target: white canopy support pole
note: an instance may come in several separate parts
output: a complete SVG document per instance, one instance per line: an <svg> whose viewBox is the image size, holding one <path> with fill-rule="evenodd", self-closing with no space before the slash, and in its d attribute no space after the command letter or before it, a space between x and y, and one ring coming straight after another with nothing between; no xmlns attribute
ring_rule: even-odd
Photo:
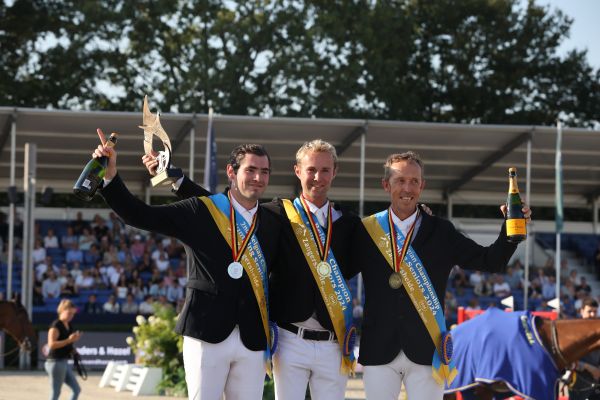
<svg viewBox="0 0 600 400"><path fill-rule="evenodd" d="M25 195L24 208L25 209L23 226L24 230L23 243L22 282L22 290L21 295L22 303L25 307L31 320L32 316L32 306L34 269L32 253L35 236L34 224L35 218L36 182L37 154L37 145L34 143L25 143L24 182L24 191ZM21 349L19 360L19 369L29 369L31 362L31 354Z"/></svg>
<svg viewBox="0 0 600 400"><path fill-rule="evenodd" d="M523 308L526 312L528 309L529 281L530 263L530 236L531 224L527 230L525 245L524 273L523 292L524 299L523 300ZM527 143L526 174L526 202L529 206L531 202L531 196L530 192L531 184L531 167L532 145L532 138L530 138Z"/></svg>
<svg viewBox="0 0 600 400"><path fill-rule="evenodd" d="M366 148L366 135L368 128L367 122L365 121L364 130L361 136L360 161L360 171L359 194L359 214L361 218L364 217L364 208L365 176ZM357 281L357 298L362 305L362 299L363 295L362 291L363 285L363 281L362 274L359 273Z"/></svg>
<svg viewBox="0 0 600 400"><path fill-rule="evenodd" d="M599 232L598 228L599 210L599 198L597 197L592 201L593 213L593 234L598 236Z"/></svg>
<svg viewBox="0 0 600 400"><path fill-rule="evenodd" d="M9 226L8 249L7 272L7 288L6 299L11 300L13 296L12 292L13 278L14 245L15 206L16 199L11 199L9 195ZM15 189L15 177L16 155L16 112L12 114L11 135L10 169L10 186L9 190Z"/></svg>
<svg viewBox="0 0 600 400"><path fill-rule="evenodd" d="M195 153L195 125L196 119L194 114L192 121L192 127L189 134L190 138L189 162L189 179L193 181L194 179L194 172L195 164L194 166L195 157L194 159Z"/></svg>

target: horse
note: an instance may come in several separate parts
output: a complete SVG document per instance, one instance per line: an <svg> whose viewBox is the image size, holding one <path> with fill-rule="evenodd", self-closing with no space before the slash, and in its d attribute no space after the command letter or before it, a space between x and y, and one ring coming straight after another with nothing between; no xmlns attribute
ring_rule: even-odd
<svg viewBox="0 0 600 400"><path fill-rule="evenodd" d="M470 351L474 351L476 366L470 367L460 360L456 359L457 363L463 363L464 373L470 376L464 376L461 383L456 382L446 388L444 400L454 399L459 386L463 390L468 389L469 393L463 392L463 397L485 400L492 400L495 394L503 394L500 398L509 397L509 393L531 399L552 398L554 389L562 371L569 370L575 362L585 355L600 348L600 319L557 320L557 321L536 317L523 313L505 313L495 308L463 324L451 331L455 341L455 355L466 358ZM514 355L522 352L516 339L507 335L492 333L488 335L481 331L481 324L494 320L508 318L502 315L514 314L514 318L521 318L520 327L523 337L523 342L528 343L531 348L539 347L537 355L533 355L522 358ZM501 353L504 348L514 352L509 358L503 361L500 354L494 354L496 366L489 368L492 370L504 362L510 370L509 374L515 374L518 369L526 376L521 379L513 379L510 383L502 379L499 372L495 377L484 377L486 368L480 366L485 362L482 353ZM547 386L546 395L534 397L534 390L519 386L518 380L524 386L526 381L530 385ZM472 329L479 330L473 337L485 335L485 348L476 344L476 340L466 339ZM484 316L489 319L471 323ZM461 374L460 366L457 373ZM478 377L477 372L482 372Z"/></svg>
<svg viewBox="0 0 600 400"><path fill-rule="evenodd" d="M28 352L32 350L34 345L37 341L37 334L29 318L27 311L21 303L12 301L0 301L0 329L8 333L17 343L19 348Z"/></svg>

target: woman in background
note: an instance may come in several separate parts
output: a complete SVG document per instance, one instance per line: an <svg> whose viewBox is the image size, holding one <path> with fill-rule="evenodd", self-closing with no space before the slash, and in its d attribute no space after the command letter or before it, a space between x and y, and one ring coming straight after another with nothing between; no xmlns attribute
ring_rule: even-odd
<svg viewBox="0 0 600 400"><path fill-rule="evenodd" d="M58 319L51 323L48 333L48 345L49 353L45 364L45 368L50 378L51 390L49 400L59 400L62 384L64 383L71 388L72 392L71 400L76 400L81 392L81 389L71 368L68 363L74 350L73 343L77 342L81 336L81 332L75 331L71 323L77 311L76 307L71 300L63 299L59 304L57 309Z"/></svg>

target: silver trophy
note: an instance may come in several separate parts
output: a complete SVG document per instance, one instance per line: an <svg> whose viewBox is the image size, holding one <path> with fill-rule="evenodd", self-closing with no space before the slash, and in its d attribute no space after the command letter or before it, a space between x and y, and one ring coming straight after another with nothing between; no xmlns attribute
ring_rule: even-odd
<svg viewBox="0 0 600 400"><path fill-rule="evenodd" d="M153 150L153 136L157 136L162 142L164 147L164 151L159 151L157 158L159 164L156 169L156 175L151 178L152 186L167 185L175 182L183 176L183 172L180 168L176 168L171 165L172 149L170 140L167 134L161 125L159 114L155 114L151 113L148 104L147 96L145 96L143 107L143 125L138 127L144 130L144 150L146 155L151 155Z"/></svg>

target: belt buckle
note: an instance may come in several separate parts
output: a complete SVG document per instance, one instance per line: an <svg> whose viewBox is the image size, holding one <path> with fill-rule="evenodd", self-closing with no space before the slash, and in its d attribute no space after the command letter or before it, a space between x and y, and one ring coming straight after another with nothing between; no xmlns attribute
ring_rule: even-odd
<svg viewBox="0 0 600 400"><path fill-rule="evenodd" d="M299 338L304 339L304 334L305 328L303 327L298 326L298 329L297 333L296 333Z"/></svg>

